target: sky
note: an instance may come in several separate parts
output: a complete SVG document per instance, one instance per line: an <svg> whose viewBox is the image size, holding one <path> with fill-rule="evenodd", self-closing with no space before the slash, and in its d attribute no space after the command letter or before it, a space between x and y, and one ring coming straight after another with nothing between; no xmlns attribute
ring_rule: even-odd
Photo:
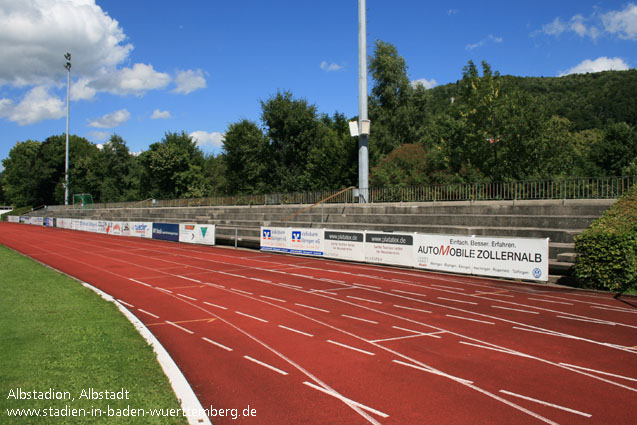
<svg viewBox="0 0 637 425"><path fill-rule="evenodd" d="M358 2L353 0L235 0L0 0L0 161L18 141L42 140L66 132L67 74L64 55L71 52L70 131L100 146L114 134L122 136L132 153L146 150L150 144L161 141L166 132L185 132L191 135L205 153L220 154L227 125L246 119L260 123L261 103L284 89L316 106L320 113L342 112L348 117L358 116ZM573 0L520 2L514 0L479 2L463 0L441 2L408 0L367 0L367 52L372 55L375 39L391 43L406 60L410 80L429 88L458 81L469 59L478 64L484 60L503 75L555 77L568 74L637 68L637 2Z"/></svg>

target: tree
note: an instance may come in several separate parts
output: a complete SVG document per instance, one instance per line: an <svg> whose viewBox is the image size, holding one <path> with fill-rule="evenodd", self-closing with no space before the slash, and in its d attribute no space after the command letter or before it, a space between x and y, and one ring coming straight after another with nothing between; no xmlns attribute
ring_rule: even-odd
<svg viewBox="0 0 637 425"><path fill-rule="evenodd" d="M204 154L197 146L195 141L185 132L179 134L167 132L163 141L151 144L148 150L140 154L139 160L142 167L141 185L145 188L148 195L155 198L166 199L184 197L199 197L209 192L209 185L202 172L204 164Z"/></svg>
<svg viewBox="0 0 637 425"><path fill-rule="evenodd" d="M637 156L637 131L627 124L623 123L609 123L604 129L604 139L591 147L592 160L596 165L602 175L613 176L621 175L623 169L629 165Z"/></svg>
<svg viewBox="0 0 637 425"><path fill-rule="evenodd" d="M33 205L38 201L38 181L32 173L33 168L36 162L40 148L40 142L28 140L24 142L19 142L11 149L7 158L2 161L4 169L2 183L5 196L7 201L17 207Z"/></svg>
<svg viewBox="0 0 637 425"><path fill-rule="evenodd" d="M244 119L238 123L230 124L225 134L223 142L223 161L225 165L225 179L226 191L231 194L253 194L266 192L271 183L269 178L268 167L272 160L269 156L269 145L266 137L256 123Z"/></svg>

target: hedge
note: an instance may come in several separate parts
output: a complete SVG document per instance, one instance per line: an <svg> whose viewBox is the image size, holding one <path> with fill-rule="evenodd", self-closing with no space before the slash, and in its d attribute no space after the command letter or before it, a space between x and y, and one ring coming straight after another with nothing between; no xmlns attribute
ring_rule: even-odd
<svg viewBox="0 0 637 425"><path fill-rule="evenodd" d="M622 293L630 289L637 289L637 186L634 187L622 197L586 230L575 238L575 244L578 257L575 268L575 275L582 286L605 289Z"/></svg>

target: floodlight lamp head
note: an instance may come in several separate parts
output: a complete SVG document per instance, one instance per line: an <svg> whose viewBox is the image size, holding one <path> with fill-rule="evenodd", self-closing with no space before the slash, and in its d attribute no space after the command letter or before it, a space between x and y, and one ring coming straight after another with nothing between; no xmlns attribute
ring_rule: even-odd
<svg viewBox="0 0 637 425"><path fill-rule="evenodd" d="M67 62L64 67L69 71L70 71L71 67L71 63L69 62Z"/></svg>
<svg viewBox="0 0 637 425"><path fill-rule="evenodd" d="M64 56L67 61L71 61L71 55L70 53L66 53Z"/></svg>

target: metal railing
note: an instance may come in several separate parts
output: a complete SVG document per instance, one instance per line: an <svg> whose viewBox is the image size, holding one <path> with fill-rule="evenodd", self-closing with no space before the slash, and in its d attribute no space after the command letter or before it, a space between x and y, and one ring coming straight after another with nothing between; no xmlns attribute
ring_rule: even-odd
<svg viewBox="0 0 637 425"><path fill-rule="evenodd" d="M625 176L623 177L585 178L477 183L449 184L410 187L368 188L369 203L404 202L473 201L522 200L610 199L618 198L637 183L637 176ZM100 209L164 207L230 206L303 204L314 204L329 197L325 203L353 203L358 201L356 189L349 189L326 190L310 192L277 193L271 194L222 196L165 200L148 199L143 201L107 203L94 203L91 208ZM59 206L47 206L50 211L78 208L80 206Z"/></svg>

